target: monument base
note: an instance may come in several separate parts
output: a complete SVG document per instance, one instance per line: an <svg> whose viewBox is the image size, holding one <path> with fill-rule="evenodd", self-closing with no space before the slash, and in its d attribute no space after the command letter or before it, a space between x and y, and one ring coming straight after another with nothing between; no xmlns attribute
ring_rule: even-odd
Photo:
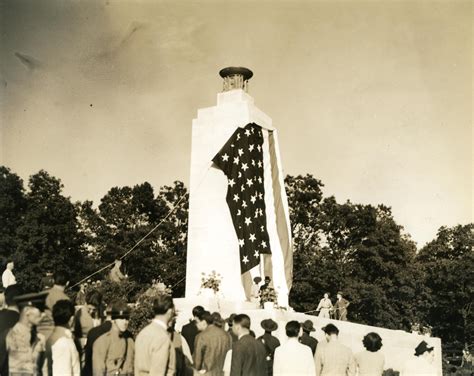
<svg viewBox="0 0 474 376"><path fill-rule="evenodd" d="M325 343L325 337L321 328L330 322L337 326L340 332L339 339L345 345L351 348L354 354L364 350L362 339L368 332L377 332L382 338L383 346L380 351L385 355L385 369L392 369L399 372L407 360L414 356L414 349L423 339L435 348L435 363L439 376L442 374L441 339L433 337L428 337L413 333L409 333L402 330L395 330L358 324L346 321L331 320L293 311L275 309L271 310L259 309L256 303L221 300L217 298L207 298L197 297L195 298L178 298L174 300L178 315L176 328L179 332L183 325L187 323L192 316L192 308L198 304L211 312L219 312L224 319L228 317L233 313L246 313L251 319L251 328L255 333L257 337L265 333L259 324L262 320L270 318L278 323L278 330L273 333L282 343L286 342L285 326L288 321L295 320L302 322L306 320L312 320L316 331L311 334L321 343Z"/></svg>

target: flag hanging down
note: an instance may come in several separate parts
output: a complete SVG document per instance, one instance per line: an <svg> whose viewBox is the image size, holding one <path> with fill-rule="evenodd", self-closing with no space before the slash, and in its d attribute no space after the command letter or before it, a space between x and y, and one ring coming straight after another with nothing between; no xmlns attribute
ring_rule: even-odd
<svg viewBox="0 0 474 376"><path fill-rule="evenodd" d="M213 158L213 162L224 172L228 179L228 189L226 198L239 244L241 275L260 264L260 254L271 254L267 227L264 195L263 144L262 128L254 124L248 124L244 129L240 128L234 133L217 155Z"/></svg>
<svg viewBox="0 0 474 376"><path fill-rule="evenodd" d="M274 286L281 289L287 296L291 286L292 278L293 260L286 194L283 185L283 180L280 172L276 141L273 132L263 128L254 123L249 123L243 128L238 128L212 160L218 168L222 170L228 179L228 186L226 199L229 209L239 244L241 273L243 278L244 287L248 296L248 290L249 272L261 263L263 258L265 274L273 277ZM244 274L247 278L245 283Z"/></svg>

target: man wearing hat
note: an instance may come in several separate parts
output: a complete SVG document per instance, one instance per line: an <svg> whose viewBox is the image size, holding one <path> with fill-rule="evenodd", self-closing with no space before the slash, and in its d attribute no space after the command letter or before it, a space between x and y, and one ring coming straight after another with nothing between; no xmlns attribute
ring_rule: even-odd
<svg viewBox="0 0 474 376"><path fill-rule="evenodd" d="M265 334L256 339L261 342L265 347L267 355L266 359L267 363L267 375L271 376L273 373L273 364L275 349L281 345L279 339L271 334L274 331L278 329L278 324L271 319L262 320L261 325L265 332Z"/></svg>
<svg viewBox="0 0 474 376"><path fill-rule="evenodd" d="M338 328L331 323L322 328L322 329L325 334L327 344L317 346L315 357L316 376L343 375L355 375L356 367L354 358L350 349L346 346L339 342L338 336L339 332Z"/></svg>
<svg viewBox="0 0 474 376"><path fill-rule="evenodd" d="M416 376L420 375L427 376L437 376L437 371L433 363L434 361L434 347L428 345L427 341L421 341L415 349L414 357L407 362L404 367L401 373L401 376Z"/></svg>
<svg viewBox="0 0 474 376"><path fill-rule="evenodd" d="M117 302L112 305L111 311L112 325L111 330L97 338L93 345L93 375L133 375L134 369L134 342L130 333L127 332L130 312L128 307L125 302Z"/></svg>
<svg viewBox="0 0 474 376"><path fill-rule="evenodd" d="M44 301L46 294L39 294L28 294L17 296L15 299L16 305L21 309L19 320L8 332L6 336L6 349L8 353L8 360L9 374L35 375L41 372L43 356L45 349L45 341L44 337L36 333L36 328L41 318L41 311L44 307Z"/></svg>
<svg viewBox="0 0 474 376"><path fill-rule="evenodd" d="M311 336L310 333L315 331L315 329L313 326L313 322L310 320L306 320L302 325L302 330L303 332L299 339L299 342L310 347L314 357L318 343L317 339Z"/></svg>
<svg viewBox="0 0 474 376"><path fill-rule="evenodd" d="M313 376L315 373L315 367L313 357L310 348L298 342L298 338L301 331L301 324L297 321L289 321L285 327L286 334L288 337L288 341L275 350L274 371L274 376L291 376L295 375L304 376Z"/></svg>
<svg viewBox="0 0 474 376"><path fill-rule="evenodd" d="M342 292L338 292L337 295L337 300L335 304L334 303L335 318L338 320L343 321L347 321L347 309L350 303L345 298L344 300Z"/></svg>

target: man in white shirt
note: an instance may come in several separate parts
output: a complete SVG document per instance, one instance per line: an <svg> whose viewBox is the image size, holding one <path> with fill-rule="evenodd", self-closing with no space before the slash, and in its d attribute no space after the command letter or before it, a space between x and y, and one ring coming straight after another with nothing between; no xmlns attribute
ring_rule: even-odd
<svg viewBox="0 0 474 376"><path fill-rule="evenodd" d="M16 279L12 271L14 267L14 263L12 260L8 260L6 267L2 275L2 283L5 290L8 286L16 284Z"/></svg>
<svg viewBox="0 0 474 376"><path fill-rule="evenodd" d="M80 376L80 364L79 357L70 329L73 320L74 312L74 304L68 300L59 300L54 304L52 313L55 326L53 331L46 343L46 349L47 371L49 376L56 375L61 375Z"/></svg>
<svg viewBox="0 0 474 376"><path fill-rule="evenodd" d="M298 338L302 331L300 323L297 321L289 321L286 325L285 330L288 337L288 341L275 349L273 371L273 376L290 376L294 375L303 376L307 375L310 376L315 376L315 367L313 359L313 355L310 347L299 343Z"/></svg>

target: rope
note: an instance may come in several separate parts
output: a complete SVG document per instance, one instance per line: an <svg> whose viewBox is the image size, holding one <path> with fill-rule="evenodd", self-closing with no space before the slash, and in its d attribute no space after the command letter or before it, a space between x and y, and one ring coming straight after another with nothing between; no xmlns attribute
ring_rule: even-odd
<svg viewBox="0 0 474 376"><path fill-rule="evenodd" d="M123 259L134 250L149 236L166 220L167 220L170 215L178 208L186 194L185 192L179 199L173 207L172 207L164 218L144 236L131 248L123 255L120 258L121 261ZM84 278L75 284L70 287L71 289L79 285L93 276L114 265L114 261Z"/></svg>
<svg viewBox="0 0 474 376"><path fill-rule="evenodd" d="M131 248L123 255L120 258L121 261L123 259L134 250L150 235L173 213L176 208L178 208L181 202L186 195L186 193L183 193L173 207L169 211L165 217L152 229L144 236ZM75 284L69 287L71 289L79 285L93 276L114 265L114 261L93 273L84 278ZM205 178L212 165L212 162L203 174L200 182L196 187L195 192L199 189ZM180 283L186 278L184 277L172 287L173 288Z"/></svg>

